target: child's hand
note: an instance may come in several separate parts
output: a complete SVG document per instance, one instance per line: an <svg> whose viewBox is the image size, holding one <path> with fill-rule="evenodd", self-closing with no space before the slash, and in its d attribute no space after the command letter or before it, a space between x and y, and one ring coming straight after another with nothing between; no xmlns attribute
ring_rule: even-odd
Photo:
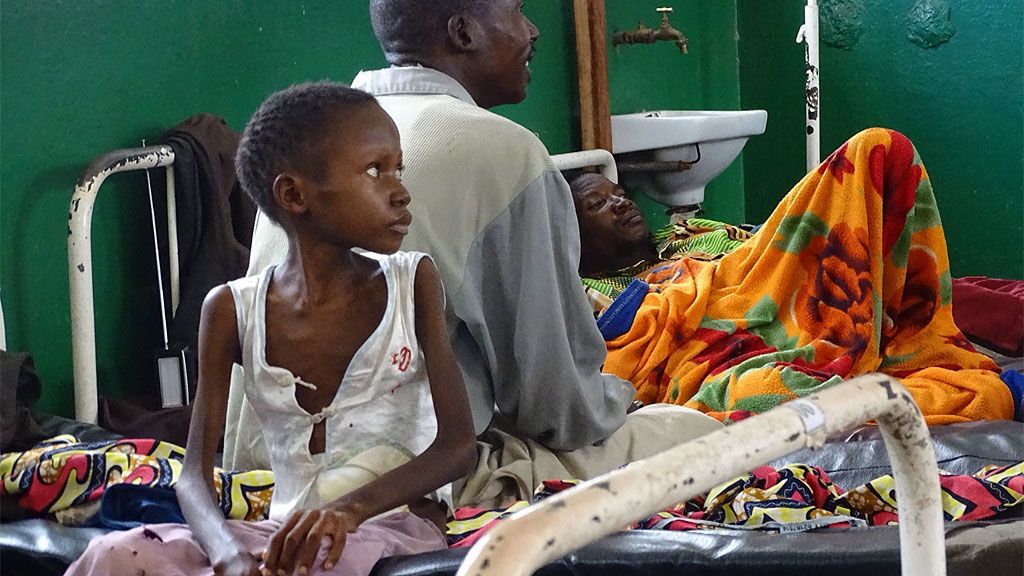
<svg viewBox="0 0 1024 576"><path fill-rule="evenodd" d="M296 510L272 537L263 555L264 565L263 576L275 576L279 574L304 576L309 573L324 538L329 538L331 543L323 565L324 570L330 570L338 561L344 548L348 533L355 531L359 523L352 514L332 509L315 509L311 510Z"/></svg>

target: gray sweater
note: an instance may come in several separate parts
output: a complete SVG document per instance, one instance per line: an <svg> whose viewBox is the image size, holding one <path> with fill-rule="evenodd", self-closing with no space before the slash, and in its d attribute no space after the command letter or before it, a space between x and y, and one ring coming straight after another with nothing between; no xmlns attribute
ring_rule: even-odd
<svg viewBox="0 0 1024 576"><path fill-rule="evenodd" d="M636 393L631 385L601 371L606 349L579 281L578 269L580 248L578 226L568 185L553 165L546 149L532 131L475 105L469 93L451 77L426 67L393 68L359 73L352 86L375 94L400 130L405 166L404 181L412 197L413 225L402 249L428 252L435 258L446 287L449 325L479 433L490 423L494 409L511 420L518 433L558 450L576 449L606 438L624 423L626 409Z"/></svg>

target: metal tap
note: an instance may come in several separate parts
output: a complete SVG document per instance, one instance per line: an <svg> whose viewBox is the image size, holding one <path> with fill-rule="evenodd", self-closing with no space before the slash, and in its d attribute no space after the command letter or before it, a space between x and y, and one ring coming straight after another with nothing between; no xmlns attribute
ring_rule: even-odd
<svg viewBox="0 0 1024 576"><path fill-rule="evenodd" d="M668 15L674 10L670 7L658 7L656 11L662 14L662 20L659 28L655 29L646 27L641 19L636 29L622 32L616 30L613 34L613 45L628 44L637 44L641 43L648 44L663 40L672 41L678 46L681 54L686 54L688 50L688 42L684 34L679 30L671 26Z"/></svg>

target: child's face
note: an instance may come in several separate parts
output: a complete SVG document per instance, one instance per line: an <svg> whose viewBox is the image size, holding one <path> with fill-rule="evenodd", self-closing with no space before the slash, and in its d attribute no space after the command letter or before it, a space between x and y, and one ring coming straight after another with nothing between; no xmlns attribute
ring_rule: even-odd
<svg viewBox="0 0 1024 576"><path fill-rule="evenodd" d="M407 208L410 197L401 180L402 156L398 131L390 117L375 103L369 103L347 115L342 128L337 131L337 138L325 154L324 180L314 186L308 203L310 219L324 236L335 242L379 253L392 253L398 250L413 218Z"/></svg>

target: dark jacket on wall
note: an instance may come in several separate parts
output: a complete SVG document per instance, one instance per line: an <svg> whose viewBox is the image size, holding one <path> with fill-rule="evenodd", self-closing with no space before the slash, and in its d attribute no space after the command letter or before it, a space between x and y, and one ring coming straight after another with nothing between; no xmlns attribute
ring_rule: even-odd
<svg viewBox="0 0 1024 576"><path fill-rule="evenodd" d="M47 438L46 434L36 420L31 410L40 397L42 385L36 372L32 357L25 353L11 353L0 349L0 430L0 452L28 450L38 442Z"/></svg>
<svg viewBox="0 0 1024 576"><path fill-rule="evenodd" d="M183 121L166 135L165 141L174 151L175 192L180 273L180 298L178 307L169 326L169 338L173 346L188 346L186 359L191 399L195 396L197 368L198 327L203 299L213 287L244 275L248 265L249 252L256 211L255 205L239 188L234 166L234 158L241 136L229 128L224 120L211 114L199 114ZM144 409L122 400L100 398L99 423L105 428L130 437L155 438L185 445L191 407L160 410L159 386L154 383L152 396L143 399ZM169 316L170 295L166 299Z"/></svg>
<svg viewBox="0 0 1024 576"><path fill-rule="evenodd" d="M170 338L174 343L189 346L191 394L194 398L196 356L200 313L204 298L213 287L244 275L247 268L256 207L239 187L234 166L234 158L241 136L229 128L223 119L210 114L199 114L184 121L167 134L166 142L175 152L174 164L180 272L180 303L170 327Z"/></svg>

